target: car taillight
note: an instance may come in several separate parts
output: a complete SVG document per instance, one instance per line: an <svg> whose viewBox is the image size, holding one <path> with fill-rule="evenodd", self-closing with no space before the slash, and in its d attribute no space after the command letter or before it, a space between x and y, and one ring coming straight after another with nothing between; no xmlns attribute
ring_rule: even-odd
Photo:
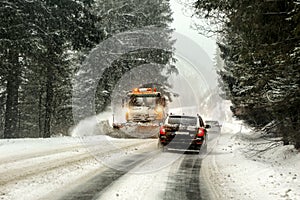
<svg viewBox="0 0 300 200"><path fill-rule="evenodd" d="M160 135L165 135L166 134L165 129L163 126L160 128Z"/></svg>
<svg viewBox="0 0 300 200"><path fill-rule="evenodd" d="M206 131L202 128L199 128L198 131L197 136L200 137L204 136L205 132Z"/></svg>

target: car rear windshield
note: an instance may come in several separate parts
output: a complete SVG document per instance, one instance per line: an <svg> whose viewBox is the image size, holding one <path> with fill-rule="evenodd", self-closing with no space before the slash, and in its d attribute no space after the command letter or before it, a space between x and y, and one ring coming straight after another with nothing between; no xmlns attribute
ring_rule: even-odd
<svg viewBox="0 0 300 200"><path fill-rule="evenodd" d="M196 126L197 124L197 117L183 116L170 116L168 120L168 124L179 124L183 125Z"/></svg>

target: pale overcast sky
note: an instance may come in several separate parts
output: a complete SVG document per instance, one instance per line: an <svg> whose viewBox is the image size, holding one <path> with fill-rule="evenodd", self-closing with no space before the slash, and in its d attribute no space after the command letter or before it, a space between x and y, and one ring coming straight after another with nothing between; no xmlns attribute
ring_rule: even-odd
<svg viewBox="0 0 300 200"><path fill-rule="evenodd" d="M189 13L188 12L183 10L187 8L181 3L180 2L180 0L172 0L170 1L172 12L173 10L173 18L174 20L171 26L173 28L175 28L175 31L188 37L191 39L201 47L208 55L212 60L214 59L217 46L216 47L215 40L212 38L208 38L202 35L201 35L195 30L191 28L191 25L195 19L192 20L191 17L190 17L186 15L190 15L194 12L191 9ZM193 2L195 1L187 0L181 0L182 2L186 1Z"/></svg>
<svg viewBox="0 0 300 200"><path fill-rule="evenodd" d="M213 38L208 38L200 34L195 30L191 28L192 23L197 19L190 18L193 12L191 9L188 15L186 8L179 0L170 0L174 20L170 28L175 28L174 38L177 41L174 46L176 50L175 53L175 57L177 61L175 65L179 72L179 75L172 75L169 80L169 81L173 87L172 89L175 93L179 94L179 98L174 98L172 103L170 103L170 109L177 108L190 108L190 106L195 106L191 109L197 112L204 108L193 108L200 105L204 94L209 89L214 89L217 85L217 75L214 68L214 60L217 47ZM183 1L188 1L192 2L196 0L180 0ZM183 111L186 113L191 112L189 111Z"/></svg>

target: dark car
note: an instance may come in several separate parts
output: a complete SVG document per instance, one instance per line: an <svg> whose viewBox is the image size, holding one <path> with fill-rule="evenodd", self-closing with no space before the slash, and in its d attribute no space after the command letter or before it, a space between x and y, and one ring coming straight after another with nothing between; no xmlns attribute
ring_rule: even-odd
<svg viewBox="0 0 300 200"><path fill-rule="evenodd" d="M209 120L205 121L205 124L210 125L210 129L208 130L209 132L220 133L221 131L221 127L222 127L219 123L218 121L212 120Z"/></svg>
<svg viewBox="0 0 300 200"><path fill-rule="evenodd" d="M179 115L168 115L163 124L160 128L159 137L159 145L165 150L172 149L195 150L199 152L201 151L206 152L207 150L207 141L206 143L207 136L207 132L206 128L210 127L209 125L205 125L200 115L193 116Z"/></svg>

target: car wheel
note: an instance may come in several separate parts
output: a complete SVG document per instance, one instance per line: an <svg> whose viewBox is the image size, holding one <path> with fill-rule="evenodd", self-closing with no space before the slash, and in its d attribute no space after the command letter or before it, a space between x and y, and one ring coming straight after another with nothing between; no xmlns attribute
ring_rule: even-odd
<svg viewBox="0 0 300 200"><path fill-rule="evenodd" d="M162 149L163 147L163 146L159 140L157 144L158 149Z"/></svg>
<svg viewBox="0 0 300 200"><path fill-rule="evenodd" d="M163 152L167 151L167 147L164 145L159 141L158 140L158 145L157 145L159 150L161 150Z"/></svg>

